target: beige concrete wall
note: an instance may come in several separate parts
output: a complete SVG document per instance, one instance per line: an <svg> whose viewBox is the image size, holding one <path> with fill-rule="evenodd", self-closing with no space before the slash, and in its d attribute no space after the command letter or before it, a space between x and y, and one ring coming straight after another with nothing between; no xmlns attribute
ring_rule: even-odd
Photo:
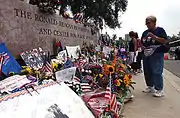
<svg viewBox="0 0 180 118"><path fill-rule="evenodd" d="M34 49L32 48L42 47L43 49L51 52L52 55L53 51L53 41L56 40L61 40L63 45L76 45L80 44L81 45L83 41L92 41L90 40L96 41L97 37L93 35L92 37L91 32L89 28L85 28L83 25L74 23L74 21L69 19L65 19L58 15L43 14L39 12L37 7L18 0L0 0L0 38L6 45L10 51L14 56L17 56L22 50L24 51Z"/></svg>

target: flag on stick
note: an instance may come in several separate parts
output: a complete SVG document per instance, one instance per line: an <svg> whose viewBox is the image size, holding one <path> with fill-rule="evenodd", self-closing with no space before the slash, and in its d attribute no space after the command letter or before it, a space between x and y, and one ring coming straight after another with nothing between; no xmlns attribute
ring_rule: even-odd
<svg viewBox="0 0 180 118"><path fill-rule="evenodd" d="M106 89L105 97L108 101L110 106L110 110L113 111L117 116L118 112L118 106L116 98L116 94L114 92L114 87L113 82L110 76L110 80L108 85Z"/></svg>
<svg viewBox="0 0 180 118"><path fill-rule="evenodd" d="M47 56L45 54L45 57L43 65L41 70L43 71L41 72L48 72L53 73L53 69L51 64L50 61L49 61Z"/></svg>
<svg viewBox="0 0 180 118"><path fill-rule="evenodd" d="M2 68L4 63L4 59L3 55L0 55L0 76L2 73Z"/></svg>

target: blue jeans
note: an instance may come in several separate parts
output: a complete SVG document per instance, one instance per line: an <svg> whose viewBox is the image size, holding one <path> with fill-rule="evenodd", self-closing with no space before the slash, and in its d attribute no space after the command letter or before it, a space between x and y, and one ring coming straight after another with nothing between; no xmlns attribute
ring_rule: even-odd
<svg viewBox="0 0 180 118"><path fill-rule="evenodd" d="M153 55L146 57L144 55L143 60L144 75L145 77L146 85L150 87L154 87L157 90L163 90L163 74L162 76L164 65L164 53L154 53Z"/></svg>

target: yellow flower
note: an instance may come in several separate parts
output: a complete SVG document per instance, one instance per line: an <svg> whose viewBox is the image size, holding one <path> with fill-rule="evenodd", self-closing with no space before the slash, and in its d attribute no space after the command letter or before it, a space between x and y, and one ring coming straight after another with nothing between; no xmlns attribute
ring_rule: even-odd
<svg viewBox="0 0 180 118"><path fill-rule="evenodd" d="M123 82L121 79L118 79L118 81Z"/></svg>
<svg viewBox="0 0 180 118"><path fill-rule="evenodd" d="M109 65L108 68L109 72L114 73L115 71L115 70L114 66Z"/></svg>
<svg viewBox="0 0 180 118"><path fill-rule="evenodd" d="M113 73L115 72L115 68L111 65L106 65L106 63L103 67L103 74L108 75L110 72Z"/></svg>
<svg viewBox="0 0 180 118"><path fill-rule="evenodd" d="M120 86L121 84L119 80L116 80L115 86Z"/></svg>
<svg viewBox="0 0 180 118"><path fill-rule="evenodd" d="M30 67L27 67L26 70L28 73L32 73L32 71Z"/></svg>
<svg viewBox="0 0 180 118"><path fill-rule="evenodd" d="M103 76L103 74L99 74L100 78L104 77Z"/></svg>
<svg viewBox="0 0 180 118"><path fill-rule="evenodd" d="M122 69L125 70L125 65L123 64L121 64Z"/></svg>
<svg viewBox="0 0 180 118"><path fill-rule="evenodd" d="M52 62L52 68L54 69L58 68L58 64L54 62Z"/></svg>
<svg viewBox="0 0 180 118"><path fill-rule="evenodd" d="M23 69L26 69L28 67L26 66L22 66Z"/></svg>
<svg viewBox="0 0 180 118"><path fill-rule="evenodd" d="M129 76L127 74L123 77L128 80L129 80Z"/></svg>
<svg viewBox="0 0 180 118"><path fill-rule="evenodd" d="M130 86L129 85L131 81L131 79L129 79L128 75L125 75L124 78L124 84L125 82L126 86Z"/></svg>

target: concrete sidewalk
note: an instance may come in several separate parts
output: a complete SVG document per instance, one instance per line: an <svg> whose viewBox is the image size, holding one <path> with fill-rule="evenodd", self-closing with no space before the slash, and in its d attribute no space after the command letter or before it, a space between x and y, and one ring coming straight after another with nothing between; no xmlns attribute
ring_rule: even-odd
<svg viewBox="0 0 180 118"><path fill-rule="evenodd" d="M134 97L132 102L125 104L125 107L123 112L123 116L126 118L179 118L180 116L180 80L179 78L168 71L166 70L164 70L164 75L165 93L165 97L161 98L156 98L152 97L152 94L146 94L141 91L145 88L145 84L143 74L140 74L133 77L134 79L137 83L135 86L134 95L136 97Z"/></svg>

